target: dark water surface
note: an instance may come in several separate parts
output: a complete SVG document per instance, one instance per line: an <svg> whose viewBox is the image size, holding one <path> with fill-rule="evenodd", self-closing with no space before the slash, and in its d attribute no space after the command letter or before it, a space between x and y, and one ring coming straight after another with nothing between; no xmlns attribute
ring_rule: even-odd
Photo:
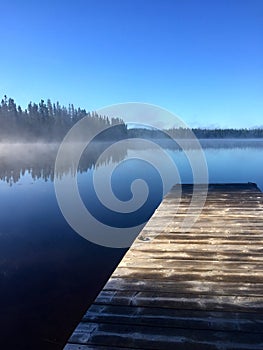
<svg viewBox="0 0 263 350"><path fill-rule="evenodd" d="M102 247L92 243L79 236L68 224L61 213L56 200L53 180L54 176L63 176L63 171L68 172L68 169L61 170L61 174L54 174L54 162L58 145L17 145L0 145L0 307L0 349L61 349L82 315L104 285L124 254L126 249ZM144 206L134 214L121 215L111 212L98 201L91 185L95 161L98 155L94 149L80 163L78 177L80 193L86 206L105 224L124 227L145 222L150 216L161 200L162 196L161 180L157 171L142 161L147 150L126 149L121 153L97 165L106 178L109 166L129 157L140 157L120 164L112 178L113 191L119 199L125 201L131 198L130 184L135 178L144 178L149 186L149 196ZM210 183L255 182L263 191L263 142L259 140L202 140L209 171L209 179ZM182 184L193 182L191 167L183 152L166 145L167 151L175 161L179 170Z"/></svg>

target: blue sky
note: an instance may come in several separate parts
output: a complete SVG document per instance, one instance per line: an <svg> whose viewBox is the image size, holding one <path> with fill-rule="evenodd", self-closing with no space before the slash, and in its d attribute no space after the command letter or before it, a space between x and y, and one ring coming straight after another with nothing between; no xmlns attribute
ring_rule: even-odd
<svg viewBox="0 0 263 350"><path fill-rule="evenodd" d="M20 0L6 1L0 0L0 64L1 68L0 81L0 91L1 97L6 93L25 108L29 101L38 102L41 98L55 101L59 100L62 104L72 103L88 110L94 110L106 105L133 101L152 103L165 108L179 116L191 126L226 127L244 127L263 126L263 0L257 0L106 0L66 1L54 0L38 1Z"/></svg>

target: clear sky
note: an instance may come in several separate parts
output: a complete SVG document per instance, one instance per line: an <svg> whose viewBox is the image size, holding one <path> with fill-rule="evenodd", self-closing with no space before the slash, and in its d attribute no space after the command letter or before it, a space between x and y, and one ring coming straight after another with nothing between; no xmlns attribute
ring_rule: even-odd
<svg viewBox="0 0 263 350"><path fill-rule="evenodd" d="M84 1L48 0L39 1L27 0L0 0L0 96L6 94L25 108L30 100L34 102L49 98L54 102L58 100L63 104L73 103L77 107L93 110L110 104L134 101L152 103L165 108L178 115L191 126L226 127L244 127L263 126L263 0L88 0Z"/></svg>

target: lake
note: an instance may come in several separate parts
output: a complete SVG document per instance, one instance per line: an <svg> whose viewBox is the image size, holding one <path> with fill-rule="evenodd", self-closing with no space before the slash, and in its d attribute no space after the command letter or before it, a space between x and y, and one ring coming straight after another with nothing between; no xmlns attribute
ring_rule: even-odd
<svg viewBox="0 0 263 350"><path fill-rule="evenodd" d="M1 303L0 324L1 329L0 348L37 349L61 349L81 317L105 283L128 248L113 248L95 244L83 238L72 229L62 214L57 201L54 186L54 177L72 176L74 169L66 166L55 173L54 167L58 144L1 144L0 149L0 281L0 299ZM137 148L132 145L110 155L106 155L95 165L97 158L109 145L105 144L94 145L84 154L79 163L77 180L81 198L90 212L106 225L124 228L135 225L143 225L150 217L162 198L163 193L162 182L158 171L144 161L150 155L154 158L151 148L147 149ZM200 140L207 164L210 183L253 182L263 191L263 139L245 140L215 140ZM128 201L132 198L131 183L137 178L144 179L150 187L146 202L134 213L116 213L100 203L92 186L94 171L105 181L113 166L117 166L111 180L112 189L117 198L122 201ZM193 177L190 164L183 151L165 143L161 146L177 165L181 183L193 183ZM194 159L196 150L189 147L189 151Z"/></svg>

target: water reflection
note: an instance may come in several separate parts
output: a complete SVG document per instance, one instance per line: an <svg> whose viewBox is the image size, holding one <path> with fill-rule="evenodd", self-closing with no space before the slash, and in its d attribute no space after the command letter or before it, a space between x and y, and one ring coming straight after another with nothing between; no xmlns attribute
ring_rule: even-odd
<svg viewBox="0 0 263 350"><path fill-rule="evenodd" d="M40 143L14 143L6 144L0 144L0 179L10 184L11 185L18 182L26 173L30 174L33 180L44 179L45 181L54 180L54 168L57 152L59 148L59 144L55 143L46 144ZM96 164L97 160L101 154L111 143L109 142L92 142L84 152L78 165L69 158L69 162L62 168L58 169L56 176L61 176L70 173L74 174L77 168L80 173L85 172ZM111 161L118 162L122 160L127 153L127 149L123 149L117 153L112 154L107 158L103 158L96 165L105 165ZM72 149L74 148L74 144L72 144Z"/></svg>

